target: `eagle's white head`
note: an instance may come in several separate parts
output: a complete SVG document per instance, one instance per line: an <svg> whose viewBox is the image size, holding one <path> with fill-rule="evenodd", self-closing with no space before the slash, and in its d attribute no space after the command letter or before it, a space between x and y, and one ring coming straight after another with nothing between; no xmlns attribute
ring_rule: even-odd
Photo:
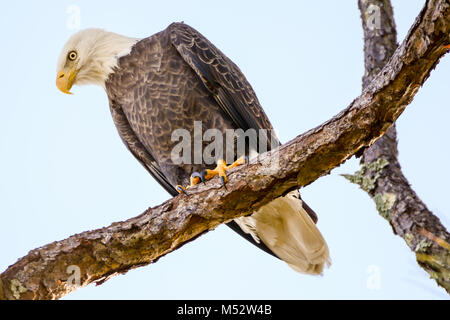
<svg viewBox="0 0 450 320"><path fill-rule="evenodd" d="M96 84L104 87L105 82L109 75L117 64L118 58L130 53L132 47L139 39L127 37L100 29L90 28L75 33L67 42L63 48L58 60L57 71L56 85L62 92L70 94L71 87L75 84Z"/></svg>

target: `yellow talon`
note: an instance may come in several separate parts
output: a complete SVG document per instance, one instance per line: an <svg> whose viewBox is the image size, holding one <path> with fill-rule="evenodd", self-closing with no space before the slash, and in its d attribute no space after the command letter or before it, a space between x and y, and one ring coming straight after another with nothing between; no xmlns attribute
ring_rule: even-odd
<svg viewBox="0 0 450 320"><path fill-rule="evenodd" d="M190 185L185 187L178 185L177 184L176 189L180 194L182 193L186 194L186 190L191 187L197 184L202 181L203 181L202 175L200 173L196 172L195 172L191 175L190 180Z"/></svg>
<svg viewBox="0 0 450 320"><path fill-rule="evenodd" d="M190 181L190 186L186 187L188 188L197 184L200 182L200 178L196 176L192 176L191 174Z"/></svg>
<svg viewBox="0 0 450 320"><path fill-rule="evenodd" d="M248 157L244 156L238 159L233 163L229 165L226 164L225 160L221 159L217 161L217 165L216 168L212 170L208 169L204 170L201 174L197 172L193 173L190 178L190 185L185 187L177 184L176 189L180 194L183 193L187 195L186 190L195 185L201 182L211 179L217 175L221 178L222 183L225 187L227 180L226 172L234 167L248 163Z"/></svg>
<svg viewBox="0 0 450 320"><path fill-rule="evenodd" d="M186 194L186 188L180 185L178 185L177 184L176 189L180 195L181 194L183 193Z"/></svg>
<svg viewBox="0 0 450 320"><path fill-rule="evenodd" d="M206 169L204 176L205 180L209 180L213 178L213 177L217 175L221 178L222 182L224 186L227 181L226 171L227 171L237 166L245 164L248 162L248 158L243 156L238 159L233 163L229 165L227 165L225 161L222 159L218 160L216 168L212 170L208 169Z"/></svg>

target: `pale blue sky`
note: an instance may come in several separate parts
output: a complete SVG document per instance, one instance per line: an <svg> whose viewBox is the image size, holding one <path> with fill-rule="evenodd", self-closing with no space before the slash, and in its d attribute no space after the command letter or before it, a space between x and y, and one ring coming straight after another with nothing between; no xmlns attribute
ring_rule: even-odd
<svg viewBox="0 0 450 320"><path fill-rule="evenodd" d="M71 5L80 8L80 28L99 27L130 36L145 37L164 29L173 21L183 21L196 28L238 64L254 88L282 141L286 142L301 133L320 124L343 109L360 93L363 70L363 47L360 17L354 1L277 1L72 1L44 2L16 1L3 4L0 34L2 41L0 89L1 93L0 142L0 206L1 222L0 245L0 271L32 249L86 230L99 228L137 215L150 206L158 205L169 197L124 147L112 122L105 93L100 87L76 87L73 96L64 95L55 88L56 63L61 47L73 32L68 26ZM333 264L321 277L300 275L281 262L258 250L223 225L161 259L156 263L113 278L101 286L89 286L67 295L67 299L103 299L116 298L161 299L165 298L194 299L198 298L335 299L343 298L370 299L448 299L447 295L416 264L414 255L400 237L394 236L388 223L377 214L373 203L366 194L340 176L358 170L358 160L352 159L304 189L303 196L319 215L318 225L329 245ZM405 173L418 194L448 228L450 224L448 193L449 170L448 125L450 110L448 101L450 58L445 56L398 121L400 159ZM398 31L398 41L402 41L424 1L393 1ZM379 285L370 285L374 276L379 278Z"/></svg>

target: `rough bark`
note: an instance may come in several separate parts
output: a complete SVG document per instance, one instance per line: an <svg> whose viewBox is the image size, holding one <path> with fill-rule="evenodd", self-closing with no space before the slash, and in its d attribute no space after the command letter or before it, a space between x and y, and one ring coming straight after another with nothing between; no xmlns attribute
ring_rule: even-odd
<svg viewBox="0 0 450 320"><path fill-rule="evenodd" d="M346 177L359 184L371 197L374 201L379 214L389 221L394 233L402 237L412 251L416 253L418 263L436 282L450 293L450 255L448 243L450 235L440 221L426 206L416 194L403 174L398 160L397 137L395 123L387 132L369 148L364 151L361 162L362 168L354 175ZM389 60L397 48L396 31L392 7L389 0L359 0L358 4L360 8L364 35L365 73L363 79L363 88L367 87ZM373 22L374 14L379 14L378 21Z"/></svg>
<svg viewBox="0 0 450 320"><path fill-rule="evenodd" d="M449 44L450 22L450 5L448 0L436 0L427 2L402 45L397 50L390 61L365 89L363 93L344 110L324 124L301 135L277 149L262 155L247 166L234 169L230 174L226 190L217 179L191 188L188 195L180 195L154 208L149 209L138 217L103 228L78 234L33 250L10 267L0 275L0 299L56 299L77 288L93 282L102 283L115 274L124 273L131 269L151 263L205 232L231 219L248 214L275 198L299 187L307 185L345 161L363 147L370 145L383 134L404 110L446 51L444 45ZM74 265L80 267L80 283L74 286L67 268Z"/></svg>

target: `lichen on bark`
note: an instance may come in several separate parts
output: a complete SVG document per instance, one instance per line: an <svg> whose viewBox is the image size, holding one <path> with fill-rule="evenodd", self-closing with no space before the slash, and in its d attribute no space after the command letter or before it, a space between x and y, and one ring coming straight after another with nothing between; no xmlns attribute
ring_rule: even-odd
<svg viewBox="0 0 450 320"><path fill-rule="evenodd" d="M342 174L342 176L351 182L358 185L365 191L369 193L375 188L377 179L381 176L381 172L383 168L389 164L388 160L384 158L380 158L375 161L361 164L360 170L357 171L353 174Z"/></svg>
<svg viewBox="0 0 450 320"><path fill-rule="evenodd" d="M346 178L355 183L360 184L362 189L370 195L375 203L377 211L389 222L395 234L403 237L408 246L416 255L419 264L436 282L450 293L449 260L449 233L439 220L426 206L417 195L402 172L398 157L396 125L394 123L389 130L369 148L362 153L361 168L355 175L347 175ZM393 55L397 47L396 30L392 7L389 0L359 0L358 5L361 12L362 23L364 35L365 71L363 79L363 88L367 87ZM372 28L367 14L369 7L378 8L379 24L378 28ZM427 1L426 6L431 5L440 8L450 6L449 2ZM416 45L420 47L426 39L415 41ZM373 166L379 159L383 159L380 166ZM448 19L449 12L442 14Z"/></svg>

